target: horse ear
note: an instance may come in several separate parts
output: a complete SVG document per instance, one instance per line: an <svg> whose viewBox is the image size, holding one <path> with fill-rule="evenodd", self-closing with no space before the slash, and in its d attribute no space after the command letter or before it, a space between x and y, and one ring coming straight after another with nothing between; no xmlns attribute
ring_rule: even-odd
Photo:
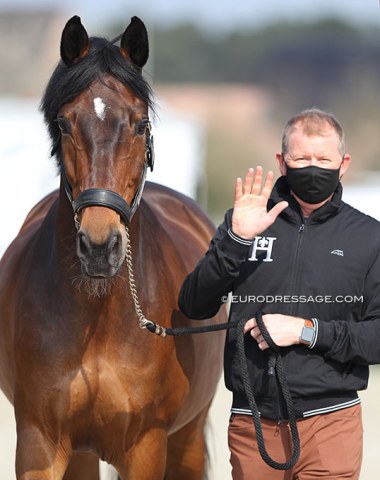
<svg viewBox="0 0 380 480"><path fill-rule="evenodd" d="M147 30L143 22L138 17L134 16L123 34L121 41L121 46L120 48L123 55L126 59L130 61L138 67L141 68L146 64L149 54L149 47Z"/></svg>
<svg viewBox="0 0 380 480"><path fill-rule="evenodd" d="M76 63L89 52L89 39L86 31L82 24L79 16L73 16L66 24L62 33L60 49L62 61L68 66L70 66Z"/></svg>

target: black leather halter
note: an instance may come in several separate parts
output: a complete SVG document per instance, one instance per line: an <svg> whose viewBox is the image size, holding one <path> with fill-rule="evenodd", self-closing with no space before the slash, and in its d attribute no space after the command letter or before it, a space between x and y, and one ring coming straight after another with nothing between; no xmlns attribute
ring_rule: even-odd
<svg viewBox="0 0 380 480"><path fill-rule="evenodd" d="M89 206L100 206L112 209L119 214L127 226L128 226L139 204L144 187L148 166L153 172L154 162L154 154L153 137L151 134L151 127L149 122L146 129L145 156L144 165L140 180L139 186L132 201L131 205L119 194L111 190L96 188L92 188L82 191L74 200L72 189L69 183L64 169L63 162L61 162L61 174L65 190L68 198L73 208L76 226L79 230L80 225L77 219L77 214L80 210Z"/></svg>

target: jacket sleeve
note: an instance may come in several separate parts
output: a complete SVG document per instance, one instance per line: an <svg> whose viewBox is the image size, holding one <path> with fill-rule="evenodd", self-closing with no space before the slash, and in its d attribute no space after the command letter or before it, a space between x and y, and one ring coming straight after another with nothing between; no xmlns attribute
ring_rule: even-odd
<svg viewBox="0 0 380 480"><path fill-rule="evenodd" d="M199 262L193 272L186 277L179 294L179 306L181 311L190 318L199 319L205 319L214 316L218 311L222 303L225 303L227 295L231 291L234 280L238 277L241 265L247 260L250 248L253 242L241 239L232 233L231 228L231 222L232 212L231 210L226 213L225 220L218 228L216 233L211 242L208 250L205 255Z"/></svg>
<svg viewBox="0 0 380 480"><path fill-rule="evenodd" d="M365 279L363 294L363 301L362 314L361 318L356 321L334 320L329 322L318 320L318 330L316 342L314 348L324 353L325 357L344 363L349 362L362 365L380 364L380 252L378 252L370 268Z"/></svg>

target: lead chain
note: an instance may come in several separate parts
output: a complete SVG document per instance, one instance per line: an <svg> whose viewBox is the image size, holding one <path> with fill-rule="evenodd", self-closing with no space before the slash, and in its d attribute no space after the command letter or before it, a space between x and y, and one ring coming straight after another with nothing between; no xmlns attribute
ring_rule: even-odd
<svg viewBox="0 0 380 480"><path fill-rule="evenodd" d="M133 267L132 252L129 231L128 226L125 227L126 233L126 259L128 271L129 284L130 288L131 295L134 303L135 311L139 319L139 325L141 329L146 329L148 325L153 325L155 328L155 333L160 336L165 337L166 333L164 328L157 325L153 322L145 317L140 306L134 276Z"/></svg>

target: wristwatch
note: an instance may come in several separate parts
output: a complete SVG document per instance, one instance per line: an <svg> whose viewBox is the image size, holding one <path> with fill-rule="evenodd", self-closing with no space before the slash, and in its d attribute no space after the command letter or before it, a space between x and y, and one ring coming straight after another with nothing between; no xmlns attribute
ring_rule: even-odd
<svg viewBox="0 0 380 480"><path fill-rule="evenodd" d="M300 339L300 344L310 346L314 340L315 330L314 324L312 320L305 320L305 323L302 329Z"/></svg>

